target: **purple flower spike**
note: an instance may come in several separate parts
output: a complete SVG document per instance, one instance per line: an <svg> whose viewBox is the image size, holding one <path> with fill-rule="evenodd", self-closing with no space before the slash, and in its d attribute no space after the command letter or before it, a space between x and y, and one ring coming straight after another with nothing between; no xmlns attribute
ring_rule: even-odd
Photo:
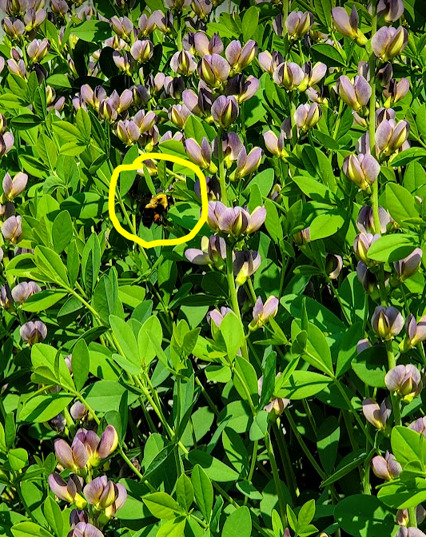
<svg viewBox="0 0 426 537"><path fill-rule="evenodd" d="M390 340L400 333L404 325L404 320L400 312L395 308L391 306L387 308L383 306L377 306L371 320L373 330L381 339Z"/></svg>
<svg viewBox="0 0 426 537"><path fill-rule="evenodd" d="M378 429L381 430L385 429L387 421L391 413L391 409L389 405L387 399L383 401L379 407L376 401L370 398L368 398L363 401L362 406L363 413L368 422Z"/></svg>
<svg viewBox="0 0 426 537"><path fill-rule="evenodd" d="M239 106L237 100L232 96L219 96L215 101L212 106L211 111L213 119L223 128L228 128L231 124L235 122L238 117L239 113Z"/></svg>
<svg viewBox="0 0 426 537"><path fill-rule="evenodd" d="M408 33L406 29L401 26L398 29L391 27L382 27L373 35L371 43L375 55L383 61L387 61L396 56L400 55L405 48L408 42Z"/></svg>

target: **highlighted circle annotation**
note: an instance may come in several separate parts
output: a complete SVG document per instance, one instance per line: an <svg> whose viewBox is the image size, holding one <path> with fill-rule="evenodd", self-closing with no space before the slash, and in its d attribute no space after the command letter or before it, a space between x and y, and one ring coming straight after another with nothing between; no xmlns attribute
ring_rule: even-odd
<svg viewBox="0 0 426 537"><path fill-rule="evenodd" d="M150 248L163 245L178 245L189 241L196 236L206 221L208 213L208 202L206 177L197 165L185 159L176 156L159 153L147 153L140 156L131 164L123 164L115 168L112 174L109 190L108 208L110 218L115 229L124 237L135 242L145 248ZM138 236L129 232L121 226L115 212L115 195L119 174L125 171L139 170L146 159L162 160L169 161L186 167L194 171L200 181L201 201L201 215L199 220L193 229L186 235L182 237L171 239L162 239L151 241L146 241Z"/></svg>

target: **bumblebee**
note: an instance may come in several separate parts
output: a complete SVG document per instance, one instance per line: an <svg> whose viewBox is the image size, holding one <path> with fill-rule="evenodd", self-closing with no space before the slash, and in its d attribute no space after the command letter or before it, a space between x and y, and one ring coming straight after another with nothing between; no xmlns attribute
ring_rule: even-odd
<svg viewBox="0 0 426 537"><path fill-rule="evenodd" d="M169 208L173 201L171 197L163 193L160 193L152 198L145 206L142 211L142 222L145 227L150 228L154 222L156 225L165 225L168 223L166 218Z"/></svg>

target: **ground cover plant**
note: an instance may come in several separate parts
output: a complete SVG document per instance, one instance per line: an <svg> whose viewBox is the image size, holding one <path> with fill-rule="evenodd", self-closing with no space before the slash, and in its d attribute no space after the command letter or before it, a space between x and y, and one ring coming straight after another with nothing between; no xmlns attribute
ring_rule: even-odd
<svg viewBox="0 0 426 537"><path fill-rule="evenodd" d="M0 46L0 161L2 186L0 204L0 536L17 537L281 537L285 536L424 537L426 533L426 421L423 385L426 331L425 242L426 214L426 60L425 9L422 0L335 1L99 0L87 3L58 0L1 0L3 35ZM152 151L184 158L198 165L206 175L210 212L201 232L190 243L144 249L115 231L108 214L109 183L114 169ZM149 241L182 237L191 231L200 217L200 182L188 167L149 158L139 170L121 172L114 200L117 217L124 229Z"/></svg>

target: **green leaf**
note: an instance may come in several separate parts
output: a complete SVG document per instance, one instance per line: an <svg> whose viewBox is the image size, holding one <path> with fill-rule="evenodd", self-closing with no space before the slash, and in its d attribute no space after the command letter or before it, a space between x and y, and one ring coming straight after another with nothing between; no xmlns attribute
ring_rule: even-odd
<svg viewBox="0 0 426 537"><path fill-rule="evenodd" d="M402 259L406 257L418 246L415 237L407 234L393 234L389 235L384 235L375 241L368 250L368 257L372 260L391 263Z"/></svg>
<svg viewBox="0 0 426 537"><path fill-rule="evenodd" d="M249 509L245 505L232 512L230 516L226 520L223 529L222 533L222 537L251 537L252 531L252 522Z"/></svg>
<svg viewBox="0 0 426 537"><path fill-rule="evenodd" d="M154 492L154 493L147 495L143 498L143 501L149 510L152 514L154 516L160 519L169 519L174 518L181 513L182 513L182 509L178 503L168 494L163 492Z"/></svg>
<svg viewBox="0 0 426 537"><path fill-rule="evenodd" d="M72 353L72 368L74 379L75 384L77 391L80 391L83 387L88 377L90 369L90 357L88 348L86 342L82 339L80 339L73 348Z"/></svg>
<svg viewBox="0 0 426 537"><path fill-rule="evenodd" d="M58 290L48 289L37 293L31 296L21 305L21 310L29 312L38 312L47 310L58 302L65 297L68 293Z"/></svg>
<svg viewBox="0 0 426 537"><path fill-rule="evenodd" d="M22 522L14 525L11 530L13 537L53 537L52 534L37 524L30 522Z"/></svg>
<svg viewBox="0 0 426 537"><path fill-rule="evenodd" d="M332 0L314 0L315 12L321 22L327 29L331 27L332 20L331 15L331 11L335 4L330 1Z"/></svg>
<svg viewBox="0 0 426 537"><path fill-rule="evenodd" d="M69 285L66 267L57 253L47 247L41 246L36 246L34 255L36 266L43 272L50 281L57 283L68 288Z"/></svg>
<svg viewBox="0 0 426 537"><path fill-rule="evenodd" d="M49 394L45 394L37 395L25 402L19 414L19 420L29 422L40 423L48 421L58 415L73 400L73 396L61 393L51 393Z"/></svg>
<svg viewBox="0 0 426 537"><path fill-rule="evenodd" d="M196 465L200 465L211 480L218 482L229 482L236 481L239 476L237 472L216 458L203 451L197 449L189 452L188 458L191 464Z"/></svg>
<svg viewBox="0 0 426 537"><path fill-rule="evenodd" d="M310 239L313 240L321 239L327 237L329 237L333 235L342 228L345 222L345 218L339 213L332 213L330 210L328 213L320 215L314 218L309 228L310 230Z"/></svg>
<svg viewBox="0 0 426 537"><path fill-rule="evenodd" d="M43 513L49 525L54 531L57 537L62 537L64 530L64 519L60 508L56 501L50 496L47 497L43 504Z"/></svg>
<svg viewBox="0 0 426 537"><path fill-rule="evenodd" d="M333 46L329 44L322 43L314 45L309 49L315 61L321 61L329 67L338 67L345 66L346 62L339 51Z"/></svg>
<svg viewBox="0 0 426 537"><path fill-rule="evenodd" d="M386 207L396 222L402 225L405 220L412 218L419 218L419 214L415 207L415 198L407 189L400 185L395 183L387 183L385 192L386 200Z"/></svg>
<svg viewBox="0 0 426 537"><path fill-rule="evenodd" d="M193 485L196 503L198 508L206 521L210 521L214 497L213 487L209 478L201 466L197 464L192 470L191 479Z"/></svg>
<svg viewBox="0 0 426 537"><path fill-rule="evenodd" d="M137 339L129 323L127 323L122 319L115 315L111 315L109 320L113 333L122 351L122 355L136 366L141 366L141 361L139 357Z"/></svg>
<svg viewBox="0 0 426 537"><path fill-rule="evenodd" d="M261 410L255 417L250 427L249 433L249 437L251 441L259 440L264 438L267 431L268 426L269 422L269 415L267 411Z"/></svg>
<svg viewBox="0 0 426 537"><path fill-rule="evenodd" d="M8 455L7 453L9 464L13 471L19 471L23 469L28 463L28 454L26 450L22 448L12 449L8 450Z"/></svg>
<svg viewBox="0 0 426 537"><path fill-rule="evenodd" d="M335 518L341 528L350 535L354 537L390 537L394 526L394 514L387 509L375 496L357 494L345 498L338 503L335 508L334 513Z"/></svg>
<svg viewBox="0 0 426 537"><path fill-rule="evenodd" d="M275 395L278 397L297 400L312 396L323 390L331 381L329 378L315 372L295 370L285 384L283 385Z"/></svg>
<svg viewBox="0 0 426 537"><path fill-rule="evenodd" d="M233 381L235 388L243 399L248 401L250 397L254 405L256 406L258 402L258 382L256 372L254 368L248 360L240 356L236 356L235 361L235 368L233 377Z"/></svg>
<svg viewBox="0 0 426 537"><path fill-rule="evenodd" d="M177 501L182 508L187 512L188 512L194 500L194 489L192 484L190 478L183 473L179 478L176 484L176 493Z"/></svg>
<svg viewBox="0 0 426 537"><path fill-rule="evenodd" d="M68 211L61 211L56 217L53 223L52 228L52 236L53 244L55 252L59 254L63 252L70 243L73 236L73 232L72 223L71 217Z"/></svg>
<svg viewBox="0 0 426 537"><path fill-rule="evenodd" d="M224 340L228 354L229 360L233 360L242 346L245 339L243 326L241 320L232 312L230 312L225 315L220 327L220 332Z"/></svg>
<svg viewBox="0 0 426 537"><path fill-rule="evenodd" d="M386 365L387 361L385 347L375 346L365 350L357 355L354 356L351 362L352 368L356 374L366 385L378 388L384 388L386 387L384 379L387 371Z"/></svg>
<svg viewBox="0 0 426 537"><path fill-rule="evenodd" d="M241 475L247 475L249 470L250 459L243 441L240 435L231 429L226 427L222 435L222 443L226 454L230 462Z"/></svg>
<svg viewBox="0 0 426 537"><path fill-rule="evenodd" d="M392 429L391 438L392 453L400 464L403 466L409 462L418 461L423 466L426 459L426 440L423 435L411 429L401 426L397 426Z"/></svg>
<svg viewBox="0 0 426 537"><path fill-rule="evenodd" d="M85 388L84 393L87 402L93 409L93 410L105 413L112 410L116 410L119 408L122 397L126 390L127 389L117 382L110 380L100 380L91 385L87 388Z"/></svg>
<svg viewBox="0 0 426 537"><path fill-rule="evenodd" d="M179 517L169 520L161 526L156 534L156 537L182 537L184 534L187 520L192 520L184 517Z"/></svg>
<svg viewBox="0 0 426 537"><path fill-rule="evenodd" d="M92 292L96 286L101 264L101 253L99 241L96 233L92 233L87 242L83 250L82 257L82 277L85 287L88 292Z"/></svg>
<svg viewBox="0 0 426 537"><path fill-rule="evenodd" d="M245 41L249 40L255 33L258 26L259 20L259 9L255 6L251 6L245 13L242 20L242 32L244 36Z"/></svg>
<svg viewBox="0 0 426 537"><path fill-rule="evenodd" d="M154 334L160 344L161 344L163 337L163 333L161 324L158 318L154 316L149 317L142 326L138 334L137 345L139 349L139 355L142 362L142 366L145 366L149 365L156 355L156 350L149 336L149 333Z"/></svg>

